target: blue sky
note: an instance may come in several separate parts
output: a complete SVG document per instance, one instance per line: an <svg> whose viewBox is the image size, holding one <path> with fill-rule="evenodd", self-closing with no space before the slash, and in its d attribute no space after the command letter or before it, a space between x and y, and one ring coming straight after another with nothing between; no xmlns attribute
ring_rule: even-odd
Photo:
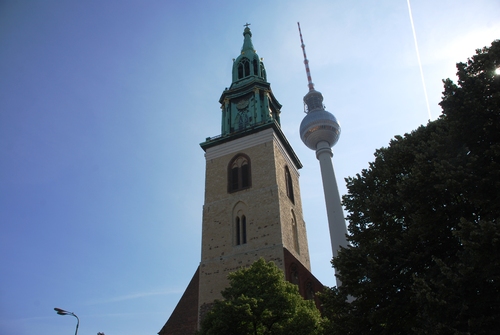
<svg viewBox="0 0 500 335"><path fill-rule="evenodd" d="M343 132L334 150L334 164L341 194L346 192L343 178L357 174L372 161L375 149L386 146L394 135L408 133L429 119L406 1L244 1L51 1L2 1L0 5L0 333L21 335L37 333L58 335L74 332L75 318L55 315L54 306L75 312L81 319L79 334L156 334L166 322L200 261L201 219L204 191L204 154L198 143L220 133L219 96L231 83L232 59L238 57L243 41L243 24L251 23L254 47L263 59L274 94L283 106L281 115L282 129L302 162L301 189L313 272L325 285L334 285L330 244L318 162L313 153L301 143L297 130L304 115L302 98L308 90L296 22L300 20L315 87L324 94L326 109L336 115ZM500 37L500 3L495 0L425 0L411 3L432 120L440 115L441 79L455 77L455 63L473 55L474 51Z"/></svg>

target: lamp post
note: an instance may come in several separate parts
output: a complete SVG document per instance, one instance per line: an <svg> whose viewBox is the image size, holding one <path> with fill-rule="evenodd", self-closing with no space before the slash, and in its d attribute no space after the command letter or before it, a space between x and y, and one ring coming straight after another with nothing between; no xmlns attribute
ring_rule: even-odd
<svg viewBox="0 0 500 335"><path fill-rule="evenodd" d="M71 315L77 318L77 323L75 333L75 335L77 335L79 324L79 318L74 313L66 311L62 309L58 308L54 308L58 315Z"/></svg>

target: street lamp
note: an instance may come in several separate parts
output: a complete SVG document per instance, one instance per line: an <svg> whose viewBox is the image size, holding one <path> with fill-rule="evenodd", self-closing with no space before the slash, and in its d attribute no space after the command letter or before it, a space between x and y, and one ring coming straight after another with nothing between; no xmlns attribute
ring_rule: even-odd
<svg viewBox="0 0 500 335"><path fill-rule="evenodd" d="M62 309L58 308L54 308L58 315L71 315L77 318L77 323L75 333L75 335L77 335L79 324L79 318L74 313L66 311Z"/></svg>

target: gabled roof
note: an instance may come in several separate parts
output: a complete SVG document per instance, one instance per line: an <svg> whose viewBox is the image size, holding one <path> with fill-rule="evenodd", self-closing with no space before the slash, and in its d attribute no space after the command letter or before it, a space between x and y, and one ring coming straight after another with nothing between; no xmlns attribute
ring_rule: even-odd
<svg viewBox="0 0 500 335"><path fill-rule="evenodd" d="M199 265L189 284L170 317L158 334L161 335L192 335L197 331L198 321L198 306L199 284Z"/></svg>

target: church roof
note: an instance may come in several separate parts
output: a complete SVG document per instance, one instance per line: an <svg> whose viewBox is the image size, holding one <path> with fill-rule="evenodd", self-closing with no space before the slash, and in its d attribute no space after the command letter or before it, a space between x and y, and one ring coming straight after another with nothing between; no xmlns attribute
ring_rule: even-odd
<svg viewBox="0 0 500 335"><path fill-rule="evenodd" d="M162 328L158 334L161 335L191 335L196 332L198 324L198 306L199 284L199 267L198 267L189 284L170 317Z"/></svg>

